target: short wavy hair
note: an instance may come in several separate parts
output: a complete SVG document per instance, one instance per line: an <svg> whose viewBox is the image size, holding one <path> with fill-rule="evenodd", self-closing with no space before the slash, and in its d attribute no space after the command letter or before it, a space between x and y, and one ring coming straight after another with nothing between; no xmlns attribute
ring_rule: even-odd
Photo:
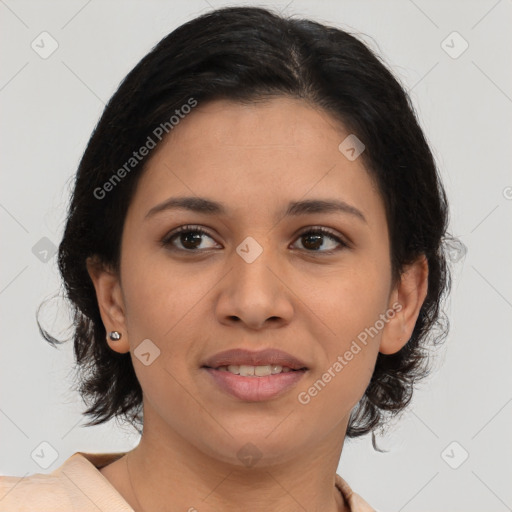
<svg viewBox="0 0 512 512"><path fill-rule="evenodd" d="M139 432L143 422L142 391L133 367L130 354L118 354L109 348L93 285L86 267L86 258L94 255L112 269L119 270L121 239L126 212L149 159L142 160L110 191L107 200L98 199L96 191L112 177L113 171L122 167L155 130L193 97L200 103L217 99L251 103L275 97L289 97L303 100L324 110L364 143L363 163L376 184L384 202L389 230L393 279L398 279L405 265L423 254L428 260L428 291L411 337L399 352L387 355L379 353L373 375L363 396L351 412L346 437L358 437L384 427L387 417L396 415L410 403L415 382L430 374L429 345L439 344L447 335L448 323L440 305L451 284L446 247L448 216L447 200L434 159L407 92L386 66L361 40L345 31L309 20L285 17L267 9L251 7L229 7L213 10L182 25L164 38L130 71L108 103L89 141L77 170L64 233L58 252L58 263L68 301L72 307L74 352L78 370L78 390L88 408L83 414L92 419L85 426L97 425L113 418L127 419ZM51 345L62 343L47 332L38 321L40 332Z"/></svg>

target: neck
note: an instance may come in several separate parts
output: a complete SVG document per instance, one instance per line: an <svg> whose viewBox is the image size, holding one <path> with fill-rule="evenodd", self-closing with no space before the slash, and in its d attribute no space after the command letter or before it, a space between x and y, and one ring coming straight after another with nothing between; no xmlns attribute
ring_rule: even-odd
<svg viewBox="0 0 512 512"><path fill-rule="evenodd" d="M226 512L243 510L249 512L271 509L277 512L294 512L298 510L322 510L328 512L347 511L348 507L339 491L335 486L335 477L343 443L346 425L322 440L322 444L303 447L285 460L267 457L240 457L240 461L221 461L216 457L209 455L173 432L166 431L165 435L157 435L162 426L154 425L145 417L144 433L139 444L124 461L129 489L125 494L130 505L138 512L166 511L177 510L211 512L222 510ZM248 446L243 453L251 455L251 450Z"/></svg>

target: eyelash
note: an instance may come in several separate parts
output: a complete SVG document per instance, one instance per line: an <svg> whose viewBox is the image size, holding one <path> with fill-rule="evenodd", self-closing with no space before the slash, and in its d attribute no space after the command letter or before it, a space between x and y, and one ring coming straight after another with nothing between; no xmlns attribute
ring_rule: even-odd
<svg viewBox="0 0 512 512"><path fill-rule="evenodd" d="M186 225L178 228L164 237L161 241L161 246L168 248L171 246L171 250L192 253L197 253L207 251L202 249L183 249L175 247L172 244L173 239L184 233L197 233L213 239L213 237L206 231L198 226ZM306 235L317 234L324 235L338 243L342 247L328 251L311 250L303 249L308 253L314 254L331 255L338 251L349 247L349 244L327 229L322 227L310 227L297 235L297 240Z"/></svg>

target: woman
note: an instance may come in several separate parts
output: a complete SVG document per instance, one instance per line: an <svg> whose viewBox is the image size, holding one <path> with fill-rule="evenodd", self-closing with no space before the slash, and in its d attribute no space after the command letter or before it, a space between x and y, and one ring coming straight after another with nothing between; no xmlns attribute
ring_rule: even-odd
<svg viewBox="0 0 512 512"><path fill-rule="evenodd" d="M221 8L184 24L162 40L127 76L105 109L80 162L59 254L59 266L75 315L74 348L82 379L80 390L88 405L89 426L117 417L128 419L142 434L139 446L127 453L96 454L77 452L52 474L1 478L2 510L99 510L174 511L284 510L361 511L374 510L336 472L345 439L375 432L410 403L414 382L427 374L425 346L442 338L432 335L449 282L443 244L447 226L447 203L434 160L404 89L367 46L346 32L306 20L287 19L260 8ZM58 343L49 333L42 331L49 342Z"/></svg>

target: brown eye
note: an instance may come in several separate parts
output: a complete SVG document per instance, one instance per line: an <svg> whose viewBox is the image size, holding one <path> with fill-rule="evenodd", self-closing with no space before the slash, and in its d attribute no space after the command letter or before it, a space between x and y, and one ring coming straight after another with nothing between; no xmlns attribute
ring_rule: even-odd
<svg viewBox="0 0 512 512"><path fill-rule="evenodd" d="M162 245L173 250L192 252L198 252L210 249L215 248L215 245L205 246L201 247L206 237L213 241L213 239L208 232L197 226L182 226L166 236L161 242ZM342 239L330 231L324 228L315 228L302 232L297 239L302 241L302 246L308 253L331 254L349 246Z"/></svg>
<svg viewBox="0 0 512 512"><path fill-rule="evenodd" d="M190 226L182 226L166 236L162 241L162 245L173 249L192 252L213 248L211 247L201 247L204 237L209 238L213 240L211 236L204 230L198 227ZM181 247L176 245L177 242Z"/></svg>
<svg viewBox="0 0 512 512"><path fill-rule="evenodd" d="M347 244L337 236L324 228L315 228L304 232L299 235L299 240L302 240L303 247L309 252L317 252L325 254L330 254L347 246ZM331 244L327 244L326 250L321 250L325 245L325 240L326 238L331 240ZM341 247L336 248L336 244Z"/></svg>

